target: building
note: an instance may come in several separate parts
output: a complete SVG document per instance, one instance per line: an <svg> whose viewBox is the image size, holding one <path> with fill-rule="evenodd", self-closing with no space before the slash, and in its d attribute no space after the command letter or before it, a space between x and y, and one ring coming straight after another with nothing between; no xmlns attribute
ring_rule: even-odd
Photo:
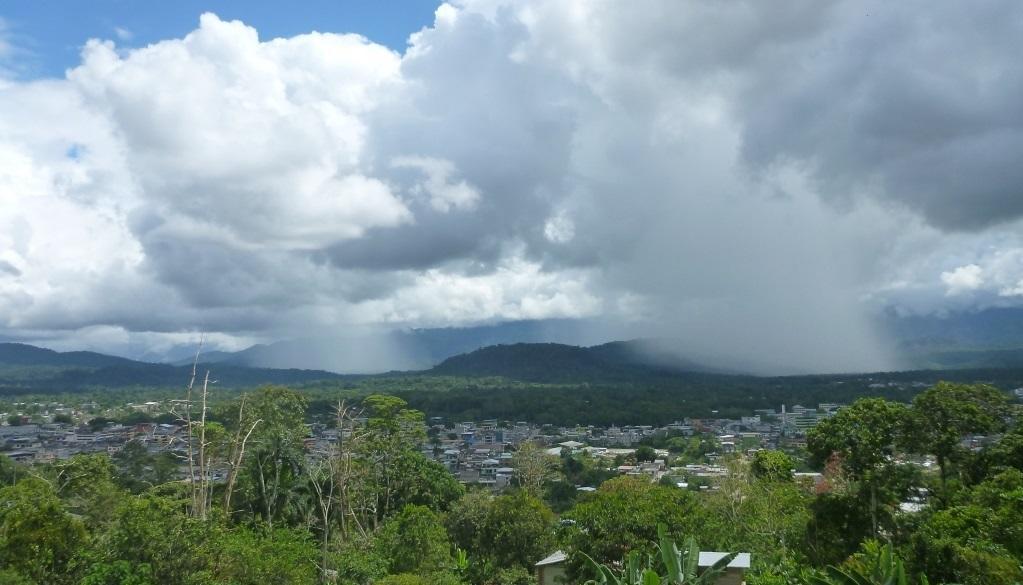
<svg viewBox="0 0 1023 585"><path fill-rule="evenodd" d="M716 580L715 585L743 585L745 582L744 577L745 571L750 568L751 557L750 553L739 553L735 557L727 566L724 573ZM699 554L698 566L703 570L711 566L727 555L727 553L719 552L704 551Z"/></svg>
<svg viewBox="0 0 1023 585"><path fill-rule="evenodd" d="M565 575L565 563L567 560L567 556L564 552L559 550L546 557L535 564L536 578L538 585L561 585Z"/></svg>

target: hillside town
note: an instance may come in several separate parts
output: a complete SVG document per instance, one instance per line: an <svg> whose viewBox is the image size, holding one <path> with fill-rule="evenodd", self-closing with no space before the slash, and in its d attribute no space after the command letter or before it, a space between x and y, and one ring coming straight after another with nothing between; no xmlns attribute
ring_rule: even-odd
<svg viewBox="0 0 1023 585"><path fill-rule="evenodd" d="M763 448L798 453L806 447L806 432L822 420L832 416L845 405L824 402L814 407L781 405L778 409L760 409L738 419L718 418L686 419L663 426L557 426L495 420L451 422L435 417L428 419L427 438L420 450L427 457L440 463L463 484L484 486L499 492L511 484L515 475L514 453L526 442L537 445L550 457L583 454L599 462L607 469L621 475L648 477L652 481L668 481L682 488L714 489L718 480L728 474L722 460L731 454L750 454ZM177 461L176 474L179 479L188 479L186 424L170 414L171 402L150 401L138 404L126 404L120 411L137 413L150 420L131 424L104 418L96 404L88 401L73 408L57 402L14 405L23 411L31 410L34 414L0 413L0 450L13 461L46 463L69 458L77 454L106 453L114 457L132 442L152 455L165 454ZM351 429L340 430L321 424L310 424L304 444L307 457L314 459L344 438ZM980 447L985 437L969 437L969 447ZM820 473L796 473L818 482ZM213 469L213 481L223 480L223 473ZM580 485L576 488L585 492L596 487Z"/></svg>

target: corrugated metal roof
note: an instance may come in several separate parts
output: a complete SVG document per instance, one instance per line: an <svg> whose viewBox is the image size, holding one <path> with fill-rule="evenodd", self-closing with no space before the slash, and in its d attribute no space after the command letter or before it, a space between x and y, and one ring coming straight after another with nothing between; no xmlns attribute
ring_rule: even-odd
<svg viewBox="0 0 1023 585"><path fill-rule="evenodd" d="M719 560L726 556L728 553L722 552L706 551L700 553L698 563L699 567L709 567ZM750 553L739 553L727 566L730 568L739 568L748 569L750 566Z"/></svg>
<svg viewBox="0 0 1023 585"><path fill-rule="evenodd" d="M559 563L563 562L567 560L567 555L562 551L558 550L547 557L536 563L535 566L539 566L550 565Z"/></svg>

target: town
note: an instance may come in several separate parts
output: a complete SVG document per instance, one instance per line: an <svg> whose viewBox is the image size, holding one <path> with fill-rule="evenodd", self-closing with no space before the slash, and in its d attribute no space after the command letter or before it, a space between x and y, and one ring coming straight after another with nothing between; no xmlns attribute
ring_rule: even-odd
<svg viewBox="0 0 1023 585"><path fill-rule="evenodd" d="M500 491L509 486L515 474L514 454L525 442L540 447L547 456L586 455L614 474L647 477L652 481L668 481L679 487L700 490L715 489L718 480L728 474L722 460L734 454L750 455L759 450L778 450L793 454L798 463L806 447L806 431L846 406L838 403L822 403L814 407L781 405L778 409L760 409L738 419L716 418L686 419L663 426L557 426L495 420L453 422L437 417L428 418L427 439L421 446L421 454L442 464L461 483ZM151 401L102 410L96 402L86 401L72 408L57 402L14 403L17 413L0 413L0 453L19 463L47 463L81 454L104 453L114 457L128 446L144 449L150 456L166 456L175 479L188 481L187 424L169 410L182 401ZM352 433L352 428L340 429L313 422L304 441L306 456L312 461ZM964 447L976 449L989 442L986 436L964 437ZM819 483L821 473L797 470L795 475ZM223 470L211 470L213 482L225 480ZM594 490L596 486L579 485L577 490ZM111 417L122 414L121 421Z"/></svg>

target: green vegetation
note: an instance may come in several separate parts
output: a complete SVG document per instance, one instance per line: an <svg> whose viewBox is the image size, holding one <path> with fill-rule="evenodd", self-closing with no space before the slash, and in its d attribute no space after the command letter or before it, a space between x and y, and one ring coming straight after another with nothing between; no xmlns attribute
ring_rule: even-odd
<svg viewBox="0 0 1023 585"><path fill-rule="evenodd" d="M607 565L598 563L588 556L584 555L592 570L598 574L598 579L587 581L587 585L678 585L713 585L737 553L727 554L702 571L699 566L699 558L700 552L695 539L690 537L682 550L668 537L666 527L662 524L658 529L659 540L656 555L643 555L637 550L631 551L626 559L624 570L621 575L616 575L614 570Z"/></svg>
<svg viewBox="0 0 1023 585"><path fill-rule="evenodd" d="M422 374L311 382L295 388L268 386L252 391L218 389L207 395L192 387L192 409L172 414L100 409L84 421L98 430L113 421L190 420L193 432L180 448L152 453L142 443L130 442L114 455L91 454L28 467L0 457L0 583L57 585L266 583L517 584L533 583L533 564L557 549L566 551L569 583L710 583L711 572L693 571L697 547L753 554L748 585L1011 583L1023 580L1023 430L1018 413L995 385L944 382L920 389L923 373L874 376L755 378L647 370L648 374L608 382L531 381ZM437 427L427 434L426 414L466 420L493 418L567 424L575 422L663 423L690 415L748 414L751 407L844 400L852 403L808 432L805 451L739 451L720 460L713 435L663 432L645 438L635 453L616 462L565 449L558 458L531 443L521 444L511 460L518 473L511 487L502 494L463 485L421 450L445 431ZM715 460L728 470L724 477L694 480L693 489L678 489L674 480L616 475L614 466L657 458L654 449L667 449L671 466ZM310 449L306 442L310 421L336 430L344 439ZM804 483L792 470L809 467L824 472L820 483ZM964 436L986 436L980 448L967 448ZM154 395L125 389L139 402ZM1003 372L994 384L1011 383L1013 374ZM36 407L23 405L27 417L38 416ZM916 503L918 510L904 511L904 502Z"/></svg>
<svg viewBox="0 0 1023 585"><path fill-rule="evenodd" d="M865 396L909 403L921 390L942 380L966 384L979 380L1002 390L1023 387L1023 368L875 373L871 374L762 377L685 370L649 362L624 343L614 343L587 349L555 344L523 344L495 346L451 358L429 371L366 376L345 376L319 371L258 369L220 363L210 365L219 381L210 397L213 405L233 401L246 389L261 384L286 384L300 390L310 401L310 415L321 420L331 419L337 399L359 400L374 394L389 394L403 399L414 409L450 420L477 420L492 418L561 425L664 424L687 417L737 418L756 409L777 408L782 404L848 403ZM9 402L62 400L67 403L80 402L86 395L104 407L157 399L181 398L181 384L190 376L190 367L149 364L83 352L61 354L17 344L0 344L0 412Z"/></svg>

